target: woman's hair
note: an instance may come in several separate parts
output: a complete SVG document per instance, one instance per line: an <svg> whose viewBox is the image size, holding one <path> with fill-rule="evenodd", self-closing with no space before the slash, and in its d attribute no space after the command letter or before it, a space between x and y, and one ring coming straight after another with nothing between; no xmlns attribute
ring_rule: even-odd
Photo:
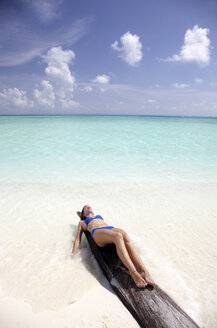
<svg viewBox="0 0 217 328"><path fill-rule="evenodd" d="M80 216L81 220L85 220L86 217L84 215L84 210L85 206L88 206L86 205L85 205L82 210Z"/></svg>

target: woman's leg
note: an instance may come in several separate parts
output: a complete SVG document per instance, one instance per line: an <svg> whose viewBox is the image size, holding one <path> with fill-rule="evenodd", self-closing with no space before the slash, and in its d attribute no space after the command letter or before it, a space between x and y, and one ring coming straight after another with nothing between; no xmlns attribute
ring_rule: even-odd
<svg viewBox="0 0 217 328"><path fill-rule="evenodd" d="M131 240L125 231L121 229L117 228L116 228L118 231L122 233L126 248L131 259L135 266L137 270L143 277L147 282L149 284L154 285L154 281L152 280L149 272L142 261L142 260Z"/></svg>
<svg viewBox="0 0 217 328"><path fill-rule="evenodd" d="M110 230L105 229L101 229L94 231L93 237L97 245L100 247L104 246L107 243L115 243L117 253L122 262L128 269L133 279L138 287L144 287L148 284L146 282L136 269L128 253L123 237L122 233L114 230L117 228Z"/></svg>

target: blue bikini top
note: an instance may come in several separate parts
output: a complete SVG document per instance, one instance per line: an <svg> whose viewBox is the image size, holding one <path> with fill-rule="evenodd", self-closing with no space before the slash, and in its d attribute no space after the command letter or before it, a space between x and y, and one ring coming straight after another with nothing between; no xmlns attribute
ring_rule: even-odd
<svg viewBox="0 0 217 328"><path fill-rule="evenodd" d="M86 224L87 227L88 225L91 221L95 219L98 219L105 220L101 217L103 216L97 215L94 217L86 217L86 219L84 221Z"/></svg>

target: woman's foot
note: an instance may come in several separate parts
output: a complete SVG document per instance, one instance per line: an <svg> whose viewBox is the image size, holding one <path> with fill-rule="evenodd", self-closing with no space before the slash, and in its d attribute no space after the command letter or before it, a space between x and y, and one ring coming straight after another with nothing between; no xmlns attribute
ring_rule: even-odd
<svg viewBox="0 0 217 328"><path fill-rule="evenodd" d="M139 273L140 272L137 272L136 270L130 273L130 274L134 281L137 286L137 287L142 288L146 287L147 285L147 283Z"/></svg>
<svg viewBox="0 0 217 328"><path fill-rule="evenodd" d="M140 275L144 278L147 283L148 284L154 286L155 284L155 283L151 278L149 274L144 271L140 272Z"/></svg>

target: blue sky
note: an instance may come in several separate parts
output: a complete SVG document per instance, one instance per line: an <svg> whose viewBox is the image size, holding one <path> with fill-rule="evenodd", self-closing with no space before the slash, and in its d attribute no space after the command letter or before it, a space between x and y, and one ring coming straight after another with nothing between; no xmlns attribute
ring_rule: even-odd
<svg viewBox="0 0 217 328"><path fill-rule="evenodd" d="M108 114L169 115L217 116L217 0L109 0L70 0L18 0L14 1L6 0L0 2L0 114Z"/></svg>

